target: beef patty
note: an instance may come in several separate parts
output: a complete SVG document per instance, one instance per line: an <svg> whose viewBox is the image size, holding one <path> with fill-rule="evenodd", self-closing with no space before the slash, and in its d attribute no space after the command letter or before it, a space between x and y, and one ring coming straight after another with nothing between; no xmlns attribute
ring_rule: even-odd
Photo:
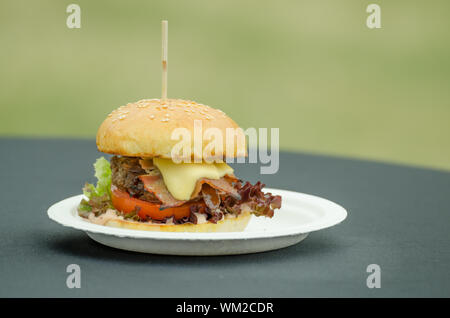
<svg viewBox="0 0 450 318"><path fill-rule="evenodd" d="M113 156L110 161L112 174L112 184L121 190L127 192L131 196L138 199L151 202L160 203L160 202L154 194L149 192L144 188L144 185L138 176L147 174L146 170L142 168L139 162L139 158L133 157L123 157Z"/></svg>

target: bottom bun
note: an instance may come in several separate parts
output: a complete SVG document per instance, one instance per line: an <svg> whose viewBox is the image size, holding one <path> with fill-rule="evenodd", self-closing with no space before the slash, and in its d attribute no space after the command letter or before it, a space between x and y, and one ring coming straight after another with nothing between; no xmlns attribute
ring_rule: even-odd
<svg viewBox="0 0 450 318"><path fill-rule="evenodd" d="M117 228L131 229L136 230L153 231L176 232L240 232L244 230L250 221L251 213L245 212L236 217L226 217L216 223L209 222L198 224L187 223L175 225L148 223L130 221L119 219L111 219L105 222L104 225Z"/></svg>

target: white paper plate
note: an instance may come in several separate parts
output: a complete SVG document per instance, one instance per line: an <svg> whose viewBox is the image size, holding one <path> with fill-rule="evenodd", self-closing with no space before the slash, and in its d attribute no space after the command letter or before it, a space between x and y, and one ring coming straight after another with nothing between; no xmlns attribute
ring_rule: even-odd
<svg viewBox="0 0 450 318"><path fill-rule="evenodd" d="M346 218L347 213L344 208L328 200L307 194L277 189L264 189L273 194L282 196L282 209L276 210L274 218L257 217L253 216L246 229L242 232L201 233L177 232L158 232L123 229L104 226L91 223L78 216L76 209L83 196L79 195L65 199L51 206L48 210L48 216L53 220L65 226L85 231L91 238L100 243L112 247L132 251L159 254L180 255L227 255L253 253L283 248L297 243L304 239L311 232L330 227L339 223Z"/></svg>

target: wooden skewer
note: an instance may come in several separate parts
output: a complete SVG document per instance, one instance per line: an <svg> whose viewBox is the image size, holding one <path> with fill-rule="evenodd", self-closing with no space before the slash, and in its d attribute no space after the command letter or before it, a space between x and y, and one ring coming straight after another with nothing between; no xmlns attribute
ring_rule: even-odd
<svg viewBox="0 0 450 318"><path fill-rule="evenodd" d="M167 99L167 82L168 56L168 21L163 19L162 24L162 100Z"/></svg>

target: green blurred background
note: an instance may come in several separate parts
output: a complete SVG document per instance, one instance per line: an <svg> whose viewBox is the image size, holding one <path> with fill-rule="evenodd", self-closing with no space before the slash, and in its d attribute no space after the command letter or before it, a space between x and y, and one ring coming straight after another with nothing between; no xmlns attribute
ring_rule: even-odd
<svg viewBox="0 0 450 318"><path fill-rule="evenodd" d="M98 1L76 0L33 1L1 0L0 5L0 105L1 109L0 136L56 136L93 138L100 123L111 110L128 102L146 98L160 97L161 19L169 19L169 97L186 98L220 108L235 119L243 127L280 127L280 142L283 149L371 159L425 166L450 170L450 1L338 1L334 0L282 1L211 1L203 0L175 1ZM366 25L366 6L374 2L381 6L382 29L368 29ZM68 29L66 25L66 8L71 2L81 6L81 29Z"/></svg>

